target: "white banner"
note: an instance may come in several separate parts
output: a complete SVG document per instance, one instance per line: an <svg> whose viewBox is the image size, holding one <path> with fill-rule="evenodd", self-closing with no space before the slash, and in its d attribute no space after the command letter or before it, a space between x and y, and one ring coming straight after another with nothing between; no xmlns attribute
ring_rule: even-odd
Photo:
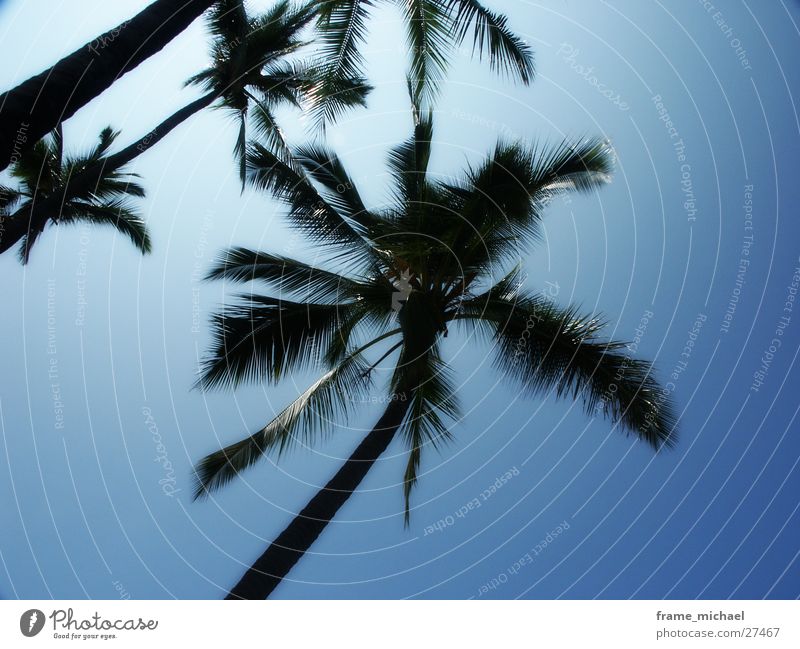
<svg viewBox="0 0 800 649"><path fill-rule="evenodd" d="M793 601L630 601L622 602L600 601L293 601L243 602L129 601L0 601L0 647L86 646L95 643L116 647L185 647L194 642L201 646L257 646L391 649L433 647L535 647L570 646L631 648L692 646L800 648L798 629L800 603Z"/></svg>

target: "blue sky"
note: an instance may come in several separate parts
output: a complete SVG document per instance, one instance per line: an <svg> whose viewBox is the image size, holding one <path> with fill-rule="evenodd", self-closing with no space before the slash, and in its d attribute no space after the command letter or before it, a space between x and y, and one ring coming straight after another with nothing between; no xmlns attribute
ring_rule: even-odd
<svg viewBox="0 0 800 649"><path fill-rule="evenodd" d="M436 109L435 173L452 174L488 152L497 138L557 142L568 136L599 135L612 140L618 159L614 182L597 193L551 206L543 242L525 260L529 286L608 317L610 337L638 341L638 355L654 360L680 411L680 443L671 452L656 454L568 401L526 398L491 368L485 346L461 336L449 337L446 352L458 374L465 417L451 428L456 439L440 453L427 452L408 530L402 523L403 445L397 441L274 596L289 598L796 598L799 594L798 439L800 307L789 300L800 264L798 165L798 6L787 2L689 1L492 0L537 52L537 80L527 89L504 81L459 51ZM314 251L293 240L274 201L250 190L241 195L231 154L236 126L219 111L206 111L185 124L134 163L149 193L143 207L154 238L154 253L143 258L109 230L62 227L46 231L25 268L9 253L0 259L4 366L0 383L0 499L4 532L0 541L0 593L3 597L110 598L218 598L337 468L380 414L375 404L313 448L261 462L209 502L191 502L191 465L205 454L258 428L315 378L309 374L280 386L246 386L233 393L202 393L190 389L208 339L207 318L223 300L224 287L197 282L218 252L233 244L314 257ZM408 135L412 122L404 87L405 55L399 12L376 10L367 46L368 72L375 89L367 110L354 111L327 134L369 202L377 206L386 197L385 152ZM122 130L122 142L134 140L197 94L181 84L207 62L206 35L200 21L65 124L67 147L87 147L106 123ZM9 0L0 7L0 87L11 87L144 7L144 0L53 2L45 16L33 3ZM298 114L287 110L280 118L289 139L299 143L310 137Z"/></svg>

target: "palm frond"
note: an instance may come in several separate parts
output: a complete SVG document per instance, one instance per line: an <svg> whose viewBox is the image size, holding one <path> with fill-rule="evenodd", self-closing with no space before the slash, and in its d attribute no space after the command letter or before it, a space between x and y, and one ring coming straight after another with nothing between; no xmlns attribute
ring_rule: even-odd
<svg viewBox="0 0 800 649"><path fill-rule="evenodd" d="M270 451L276 449L279 454L283 452L299 439L310 445L322 433L329 431L334 423L347 416L356 402L366 393L369 384L364 379L364 363L358 353L344 359L335 368L324 375L282 411L268 424L255 434L207 456L196 466L195 473L196 479L195 498L206 496L223 486Z"/></svg>
<svg viewBox="0 0 800 649"><path fill-rule="evenodd" d="M10 213L18 203L22 200L25 195L20 191L11 187L0 184L0 215Z"/></svg>
<svg viewBox="0 0 800 649"><path fill-rule="evenodd" d="M339 323L354 305L348 304L326 304L303 303L257 295L242 295L240 303L212 317L212 330L213 340L211 352L202 365L197 385L205 389L220 387L235 387L241 383L260 380L274 382L291 372L320 363L326 348Z"/></svg>
<svg viewBox="0 0 800 649"><path fill-rule="evenodd" d="M301 171L297 163L280 127L277 122L275 116L267 105L266 101L256 100L251 111L251 120L256 140L264 143L267 149L275 154L278 159L297 174ZM245 179L247 174L246 154L243 158L245 166Z"/></svg>
<svg viewBox="0 0 800 649"><path fill-rule="evenodd" d="M390 283L383 278L373 278L372 280L358 284L353 293L358 296L341 318L333 334L330 338L325 354L325 360L328 365L334 365L345 357L356 335L356 331L361 325L371 331L386 331L392 323L392 318L395 314L392 308L392 297L394 290ZM393 329L378 338L395 336L401 331L397 329Z"/></svg>
<svg viewBox="0 0 800 649"><path fill-rule="evenodd" d="M534 55L528 44L511 31L506 17L486 9L478 0L447 0L446 5L447 11L456 13L453 19L455 26L455 39L458 44L462 43L471 30L473 34L473 50L477 50L481 58L486 57L492 70L517 78L526 85L532 81L535 73Z"/></svg>
<svg viewBox="0 0 800 649"><path fill-rule="evenodd" d="M100 201L113 198L127 196L141 198L146 197L146 192L143 186L134 180L139 174L125 173L121 169L109 171L101 178L98 181L92 189L91 196Z"/></svg>
<svg viewBox="0 0 800 649"><path fill-rule="evenodd" d="M61 169L55 158L51 135L34 144L30 149L26 150L9 170L11 177L19 181L21 192L31 197L36 194L47 193L60 184Z"/></svg>
<svg viewBox="0 0 800 649"><path fill-rule="evenodd" d="M126 199L117 199L103 202L99 204L84 202L75 200L70 202L68 208L63 210L58 219L58 223L70 223L78 221L82 221L95 225L106 225L114 227L117 231L126 236L142 254L149 254L152 249L152 242L145 222Z"/></svg>
<svg viewBox="0 0 800 649"><path fill-rule="evenodd" d="M54 163L59 169L62 165L64 153L63 123L59 123L51 134L51 150L53 153Z"/></svg>
<svg viewBox="0 0 800 649"><path fill-rule="evenodd" d="M511 297L507 282L502 288L463 303L460 318L471 320L475 325L488 327L493 336L497 367L503 374L516 380L525 389L533 393L553 390L557 396L581 399L586 410L591 415L602 414L655 447L671 446L676 438L674 409L666 392L656 381L650 364L631 358L623 342L603 341L598 337L604 325L597 317L580 315L575 308L560 308L542 297L519 294Z"/></svg>
<svg viewBox="0 0 800 649"><path fill-rule="evenodd" d="M23 198L32 199L35 195L40 202L53 196L59 199L60 208L57 213L42 215L48 219L32 227L20 241L19 258L23 264L27 264L33 246L49 222L68 223L80 220L100 225L110 225L129 238L144 255L151 251L151 240L144 222L128 198L139 198L145 195L145 189L135 180L138 176L120 169L104 168L104 173L92 187L87 187L78 192L70 185L90 164L103 163L119 133L108 126L100 132L97 144L87 152L76 155L65 155L63 131L60 124L48 137L36 143L11 169L11 175L20 181L19 189L0 188L0 210L17 204L16 218L30 218L31 200L20 203Z"/></svg>
<svg viewBox="0 0 800 649"><path fill-rule="evenodd" d="M594 138L587 138L575 143L564 141L560 146L549 148L541 148L534 156L535 163L532 168L531 183L538 195L546 193L550 195L566 191L588 192L610 182L615 162L615 154L610 142L606 139Z"/></svg>
<svg viewBox="0 0 800 649"><path fill-rule="evenodd" d="M425 191L428 166L431 154L433 135L433 123L431 114L419 112L415 109L417 117L413 136L389 152L388 165L393 178L393 193L397 210L404 213L413 205L420 207L425 201Z"/></svg>
<svg viewBox="0 0 800 649"><path fill-rule="evenodd" d="M119 131L114 131L109 125L100 132L98 144L91 152L88 157L94 160L99 159L107 154L120 133Z"/></svg>
<svg viewBox="0 0 800 649"><path fill-rule="evenodd" d="M295 157L310 176L327 190L326 196L329 203L341 214L357 222L363 227L368 229L374 220L366 208L354 182L347 172L341 161L335 153L323 145L317 144L298 148L295 152Z"/></svg>
<svg viewBox="0 0 800 649"><path fill-rule="evenodd" d="M365 61L359 49L366 40L366 25L374 0L314 0L312 3L318 11L317 31L320 36L321 45L305 90L305 96L309 103L308 111L313 126L323 131L349 108L366 106L366 98L373 87L367 83L365 72Z"/></svg>
<svg viewBox="0 0 800 649"><path fill-rule="evenodd" d="M262 281L281 294L286 293L298 294L303 302L334 304L352 299L358 292L358 283L340 274L317 268L289 258L239 247L235 247L219 257L206 276L207 280L222 279L237 282Z"/></svg>
<svg viewBox="0 0 800 649"><path fill-rule="evenodd" d="M244 191L247 179L247 111L245 110L240 112L239 117L239 127L234 147L234 154L237 164L242 191Z"/></svg>
<svg viewBox="0 0 800 649"><path fill-rule="evenodd" d="M282 57L299 49L304 43L300 37L303 29L315 19L316 15L315 7L308 3L296 5L286 0L282 0L275 4L262 14L250 18L247 39L247 51L250 64L262 68L264 63L273 62Z"/></svg>
<svg viewBox="0 0 800 649"><path fill-rule="evenodd" d="M404 477L405 523L408 525L410 514L410 495L417 481L417 473L421 459L422 449L426 446L436 449L442 442L452 439L445 420L456 421L460 418L460 411L455 384L451 372L440 356L438 345L435 344L421 355L413 356L416 352L408 349L405 345L400 354L400 359L393 381L393 389L397 390L400 385L414 386L403 392L410 395L411 402L408 414L399 431L409 449L409 457Z"/></svg>
<svg viewBox="0 0 800 649"><path fill-rule="evenodd" d="M212 5L207 14L207 23L210 34L216 39L227 44L228 47L232 47L246 39L249 26L247 14L243 0L219 0Z"/></svg>
<svg viewBox="0 0 800 649"><path fill-rule="evenodd" d="M43 231L43 227L31 227L28 231L21 239L18 251L18 259L20 263L24 265L28 263L33 246Z"/></svg>
<svg viewBox="0 0 800 649"><path fill-rule="evenodd" d="M330 116L330 108L328 104L343 80L364 78L364 58L359 49L366 39L366 25L373 2L369 0L316 0L314 4L318 11L317 30L320 35L321 87L317 99L312 107L312 111L323 126Z"/></svg>
<svg viewBox="0 0 800 649"><path fill-rule="evenodd" d="M452 21L439 0L402 0L405 14L406 38L410 56L410 77L414 87L414 92L423 102L430 103L437 97L440 85L445 75L448 62L447 56L452 48Z"/></svg>
<svg viewBox="0 0 800 649"><path fill-rule="evenodd" d="M535 146L529 147L518 143L510 144L500 143L486 161L477 167L468 169L465 181L453 184L440 183L447 203L461 215L462 231L450 244L464 254L465 259L477 254L476 260L484 265L490 261L488 254L494 255L496 264L522 253L531 242L539 239L545 207L559 194L570 191L589 191L610 181L614 162L613 151L606 140L588 139L573 143L565 142L556 147Z"/></svg>
<svg viewBox="0 0 800 649"><path fill-rule="evenodd" d="M344 77L340 76L331 76L324 68L320 70L314 68L312 73L306 77L302 90L304 99L308 102L307 114L311 117L310 124L313 128L325 131L327 126L336 122L347 111L354 108L367 106L367 98L373 88L363 76Z"/></svg>
<svg viewBox="0 0 800 649"><path fill-rule="evenodd" d="M299 173L261 143L251 142L248 148L247 159L247 179L251 185L258 189L270 192L276 198L290 206L288 218L298 230L313 242L350 246L352 250L369 256L369 245L360 232L356 229L357 223L348 220L338 212L316 190L307 177Z"/></svg>
<svg viewBox="0 0 800 649"><path fill-rule="evenodd" d="M261 71L260 75L252 80L250 85L253 92L260 92L260 104L271 110L282 102L297 107L301 107L301 101L303 90L308 80L310 65L305 62L279 60L267 64Z"/></svg>

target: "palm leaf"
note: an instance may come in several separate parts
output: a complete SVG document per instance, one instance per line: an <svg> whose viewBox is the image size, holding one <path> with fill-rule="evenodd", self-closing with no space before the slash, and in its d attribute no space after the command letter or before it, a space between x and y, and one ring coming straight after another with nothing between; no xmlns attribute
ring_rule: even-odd
<svg viewBox="0 0 800 649"><path fill-rule="evenodd" d="M539 146L527 147L520 144L499 144L489 158L476 168L469 168L465 181L453 184L441 183L440 187L445 194L444 201L461 216L461 232L456 234L450 243L469 262L485 268L491 262L500 263L512 256L520 256L531 242L540 239L543 210L557 195L570 191L589 191L610 181L614 162L613 151L607 141L588 139L572 144L567 141L554 148Z"/></svg>
<svg viewBox="0 0 800 649"><path fill-rule="evenodd" d="M18 259L20 263L24 265L29 262L32 248L34 244L42 233L44 228L32 227L27 232L20 241L20 244L18 252Z"/></svg>
<svg viewBox="0 0 800 649"><path fill-rule="evenodd" d="M417 481L417 473L421 459L422 449L427 445L435 448L452 437L444 420L456 421L461 417L455 384L450 370L442 360L436 342L420 355L416 346L407 344L409 340L404 336L404 342L393 380L393 390L395 394L409 394L411 402L408 414L401 427L399 433L409 448L409 457L404 476L405 522L408 526L410 515L410 495Z"/></svg>
<svg viewBox="0 0 800 649"><path fill-rule="evenodd" d="M61 168L57 165L53 152L52 135L39 141L34 146L24 152L16 163L10 167L10 176L19 181L21 192L31 197L38 193L50 191L59 184Z"/></svg>
<svg viewBox="0 0 800 649"><path fill-rule="evenodd" d="M446 0L446 11L456 12L453 21L456 26L454 38L458 44L462 43L471 29L473 33L473 49L478 51L480 58L487 57L492 70L516 77L526 85L533 80L535 69L533 52L529 46L509 29L506 17L488 10L478 0Z"/></svg>
<svg viewBox="0 0 800 649"><path fill-rule="evenodd" d="M127 196L141 198L145 197L146 193L144 187L133 179L139 177L138 174L131 173L127 174L118 170L112 170L102 177L93 188L91 193L94 198L98 200L103 200Z"/></svg>
<svg viewBox="0 0 800 649"><path fill-rule="evenodd" d="M268 424L255 434L205 457L195 468L196 481L195 498L202 497L223 486L270 451L277 448L279 455L300 438L309 444L322 433L331 429L332 423L347 415L358 398L365 393L368 384L364 379L364 364L359 354L354 354L345 359L334 369L328 372L305 391Z"/></svg>
<svg viewBox="0 0 800 649"><path fill-rule="evenodd" d="M366 25L370 9L373 5L372 0L315 0L313 4L318 12L317 30L320 35L320 48L321 70L317 91L313 97L310 111L316 123L323 128L335 117L336 113L334 98L343 90L342 84L349 80L364 79L364 59L359 49L366 39Z"/></svg>
<svg viewBox="0 0 800 649"><path fill-rule="evenodd" d="M238 116L239 126L236 140L234 146L234 157L236 161L240 181L242 186L242 190L244 190L247 178L247 142L246 138L247 122L247 110L238 111Z"/></svg>
<svg viewBox="0 0 800 649"><path fill-rule="evenodd" d="M431 154L433 135L433 125L432 116L429 112L423 114L415 107L416 120L413 136L389 152L388 165L394 181L393 194L397 210L402 213L407 214L410 206L412 213L416 214L415 205L418 209L425 201L425 191L428 166Z"/></svg>
<svg viewBox="0 0 800 649"><path fill-rule="evenodd" d="M402 0L401 4L405 13L406 37L410 55L410 75L414 88L415 95L425 102L432 102L436 97L447 67L447 55L452 47L452 24L440 1L433 0Z"/></svg>
<svg viewBox="0 0 800 649"><path fill-rule="evenodd" d="M206 279L223 279L237 282L262 281L275 290L282 294L286 292L298 294L304 302L310 302L332 304L350 299L358 294L358 283L342 275L311 266L289 258L237 247L230 250L218 259L207 275Z"/></svg>
<svg viewBox="0 0 800 649"><path fill-rule="evenodd" d="M82 221L95 225L108 225L114 227L117 231L126 236L142 254L149 254L152 249L152 241L144 221L141 217L131 206L129 202L123 199L118 199L96 204L88 203L75 200L69 203L68 209L63 210L58 219L58 223L70 223L78 221Z"/></svg>
<svg viewBox="0 0 800 649"><path fill-rule="evenodd" d="M322 145L308 145L295 150L295 157L310 176L327 190L326 196L330 204L341 214L357 222L363 227L368 229L375 221L366 208L355 184L336 154Z"/></svg>
<svg viewBox="0 0 800 649"><path fill-rule="evenodd" d="M364 76L343 77L339 76L330 76L325 69L311 68L311 72L306 78L302 88L303 96L308 105L307 114L311 117L310 127L324 131L328 125L336 122L347 110L358 107L366 107L368 94L374 89Z"/></svg>
<svg viewBox="0 0 800 649"><path fill-rule="evenodd" d="M275 197L289 206L289 221L312 242L335 244L348 246L368 255L370 247L356 227L356 223L349 221L324 200L305 176L300 174L265 146L257 142L251 142L248 149L247 160L247 178L249 183L258 189L271 192Z"/></svg>
<svg viewBox="0 0 800 649"><path fill-rule="evenodd" d="M489 328L495 339L496 365L503 374L514 379L532 394L553 389L557 396L581 399L590 416L600 413L615 421L656 448L674 443L676 422L673 407L665 392L654 378L650 364L632 358L625 353L626 345L620 342L605 342L598 338L604 323L594 317L582 316L573 308L560 308L542 297L516 294L508 281L493 291L463 303L460 317Z"/></svg>
<svg viewBox="0 0 800 649"><path fill-rule="evenodd" d="M220 387L235 387L243 382L267 380L275 382L287 374L319 363L339 323L354 305L348 304L335 304L329 305L297 302L258 295L243 295L241 303L212 317L212 351L202 365L197 385L205 389Z"/></svg>
<svg viewBox="0 0 800 649"><path fill-rule="evenodd" d="M207 13L207 23L209 31L214 38L229 44L234 44L246 38L248 30L248 19L243 0L218 0Z"/></svg>
<svg viewBox="0 0 800 649"><path fill-rule="evenodd" d="M23 199L24 195L22 192L16 189L0 184L0 214L7 214L11 212L19 201Z"/></svg>
<svg viewBox="0 0 800 649"><path fill-rule="evenodd" d="M250 18L247 36L247 51L250 64L262 68L266 62L272 62L300 48L305 43L300 38L303 29L315 19L316 13L315 8L310 4L295 5L286 0L282 0L275 4L264 13Z"/></svg>

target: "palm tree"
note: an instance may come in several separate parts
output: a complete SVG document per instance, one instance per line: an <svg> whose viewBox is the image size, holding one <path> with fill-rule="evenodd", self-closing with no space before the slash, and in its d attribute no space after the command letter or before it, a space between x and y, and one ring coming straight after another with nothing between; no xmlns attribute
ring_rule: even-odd
<svg viewBox="0 0 800 649"><path fill-rule="evenodd" d="M328 98L334 96L337 88L350 78L363 76L365 61L359 50L365 41L369 16L375 5L383 3L399 7L403 14L406 27L406 38L410 59L410 69L417 96L423 101L430 102L435 98L447 69L450 52L463 43L467 36L471 33L473 50L481 58L486 58L493 70L529 85L534 75L534 60L531 48L509 29L507 18L486 8L477 0L311 0L319 9L317 27L320 32L322 62L322 86L325 90L311 109L321 125L335 113L336 107L330 104Z"/></svg>
<svg viewBox="0 0 800 649"><path fill-rule="evenodd" d="M588 140L551 147L499 143L490 157L451 183L432 179L427 174L433 134L431 114L415 110L415 135L391 152L388 162L393 181L389 206L369 210L336 154L321 146L308 146L295 152L304 173L298 174L259 142L249 145L247 178L256 187L270 191L289 205L288 218L321 250L330 251L330 268L319 268L282 256L237 247L221 257L208 275L209 279L264 283L271 290L269 296L251 291L238 303L213 317L214 345L197 381L202 388L235 387L243 381L278 381L298 370L323 367L322 376L260 431L205 457L196 468L198 498L220 488L269 451L284 452L295 442L310 444L336 420L346 418L372 384L375 367L389 357L396 359L391 378L384 387L387 407L375 426L341 468L256 561L227 598L266 598L310 547L396 436L409 448L404 481L406 519L423 447L438 447L451 436L447 424L460 418L455 386L441 343L453 328L486 334L498 369L531 394L549 392L580 401L590 414L601 413L657 449L674 441L674 416L647 363L627 357L623 343L601 340L602 322L522 289L519 264L513 265L539 236L545 207L557 196L569 191L591 191L609 181L614 156L606 141Z"/></svg>
<svg viewBox="0 0 800 649"><path fill-rule="evenodd" d="M63 187L71 176L94 164L105 155L119 134L108 127L102 130L97 144L88 153L77 156L65 156L63 149L63 135L60 125L50 136L39 141L10 168L11 176L19 181L18 188L0 187L0 208L7 210L19 205L21 209L25 209L36 200L43 200L50 196L61 196ZM144 254L150 252L151 242L144 222L130 199L145 197L144 189L136 182L137 174L126 173L121 169L113 169L104 174L90 191L72 196L61 205L58 213L52 214L49 220L56 224L68 224L81 221L97 225L110 225L130 238L133 244ZM32 229L23 237L19 255L23 263L27 262L32 247L41 233L42 229Z"/></svg>
<svg viewBox="0 0 800 649"><path fill-rule="evenodd" d="M208 16L212 38L212 65L188 81L206 89L206 94L177 111L151 131L121 151L100 160L70 180L60 196L53 192L49 198L36 200L16 212L0 214L0 255L31 232L42 231L50 215L57 214L60 202L86 193L110 170L129 163L194 114L218 100L219 106L233 112L240 124L235 150L243 183L247 115L249 105L254 103L253 120L259 135L278 147L289 165L291 161L274 117L274 108L282 102L303 103L314 118L314 125L323 128L350 107L363 106L370 88L363 77L363 59L358 49L366 35L366 19L373 0L312 0L296 8L287 0L279 0L264 16L248 17L242 0L217 0ZM508 29L506 18L488 10L474 0L403 0L415 92L422 98L433 99L446 68L448 50L457 45L471 32L478 55L487 57L493 69L529 83L534 73L533 56L529 47ZM315 18L322 45L315 64L288 63L283 58L301 47L300 31ZM100 37L109 46L138 27L137 17L123 28L116 28L114 39ZM25 134L28 142L37 137L29 125ZM0 98L0 110L6 110Z"/></svg>
<svg viewBox="0 0 800 649"><path fill-rule="evenodd" d="M276 146L284 143L273 114L274 109L282 104L299 106L308 95L319 96L313 69L307 65L288 63L285 58L305 45L299 34L315 16L309 7L294 8L288 0L282 0L262 15L251 17L246 14L242 0L220 0L209 13L212 65L189 79L187 84L201 85L207 93L177 111L144 136L117 153L104 156L69 179L60 192L50 192L49 197L38 196L36 201L23 204L19 209L3 218L0 230L0 253L5 252L31 232L42 230L48 218L57 213L61 202L90 191L106 174L127 164L159 142L174 129L199 111L214 104L233 113L240 125L235 151L244 183L244 147L248 109L251 102L255 103L253 123L259 136L268 139ZM369 86L360 78L347 80L348 87L329 100L340 112L349 106L364 105Z"/></svg>
<svg viewBox="0 0 800 649"><path fill-rule="evenodd" d="M213 4L215 0L157 0L134 17L103 34L62 59L49 69L27 80L16 87L0 95L0 172L25 151L77 111L107 89L119 78L159 51Z"/></svg>
<svg viewBox="0 0 800 649"><path fill-rule="evenodd" d="M288 56L308 43L301 39L301 31L315 19L315 9L311 3L296 7L288 0L279 0L270 10L256 17L249 17L241 0L221 0L210 13L209 25L212 37L211 65L189 79L186 85L198 85L218 99L218 106L230 112L239 123L239 133L235 147L241 179L244 185L247 118L253 106L253 124L259 137L268 141L279 150L286 152L287 148L275 118L275 109L285 103L299 108L319 98L322 92L315 67L307 62L288 61ZM333 104L338 114L351 107L366 105L366 97L371 88L363 76L345 78L341 87L325 100Z"/></svg>

